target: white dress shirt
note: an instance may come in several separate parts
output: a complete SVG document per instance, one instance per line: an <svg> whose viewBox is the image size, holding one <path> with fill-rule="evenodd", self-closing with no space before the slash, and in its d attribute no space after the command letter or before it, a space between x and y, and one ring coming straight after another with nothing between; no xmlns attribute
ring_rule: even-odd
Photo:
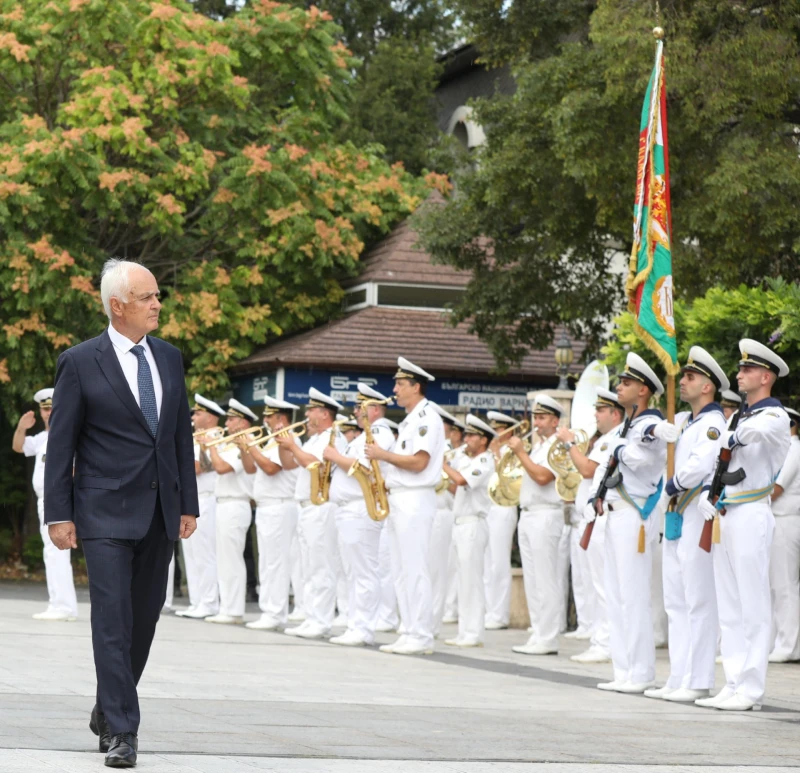
<svg viewBox="0 0 800 773"><path fill-rule="evenodd" d="M431 407L427 399L423 399L411 411L400 425L398 437L392 452L404 456L413 456L421 450L429 454L429 462L423 470L416 472L391 465L387 467L386 484L388 488L408 488L435 487L441 479L442 466L446 444L442 419Z"/></svg>
<svg viewBox="0 0 800 773"><path fill-rule="evenodd" d="M520 508L530 510L541 508L551 508L561 505L561 500L557 493L554 480L544 485L538 484L524 469L520 491ZM556 439L555 433L531 449L529 456L533 463L546 468L556 475L547 459L549 451Z"/></svg>
<svg viewBox="0 0 800 773"><path fill-rule="evenodd" d="M108 332L110 339L126 380L137 404L141 407L138 384L138 358L131 350L136 344L116 330L113 326L109 325ZM146 335L138 342L143 348L151 372L158 414L160 420L163 392L163 388L158 368Z"/></svg>

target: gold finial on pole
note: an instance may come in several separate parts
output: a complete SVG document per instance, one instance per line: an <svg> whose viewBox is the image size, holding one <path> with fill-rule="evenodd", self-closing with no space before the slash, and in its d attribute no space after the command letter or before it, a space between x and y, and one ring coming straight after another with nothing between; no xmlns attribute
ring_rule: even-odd
<svg viewBox="0 0 800 773"><path fill-rule="evenodd" d="M654 37L658 40L663 40L665 36L665 32L663 28L657 25L653 30Z"/></svg>

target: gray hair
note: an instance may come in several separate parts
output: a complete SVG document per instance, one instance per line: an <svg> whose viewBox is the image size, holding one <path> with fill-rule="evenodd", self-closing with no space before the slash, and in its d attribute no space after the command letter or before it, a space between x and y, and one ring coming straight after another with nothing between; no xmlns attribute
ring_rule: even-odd
<svg viewBox="0 0 800 773"><path fill-rule="evenodd" d="M123 260L118 258L111 258L105 262L101 276L101 297L104 309L109 319L113 318L110 304L111 298L116 298L124 303L128 302L130 287L129 275L134 268L146 268L137 262Z"/></svg>

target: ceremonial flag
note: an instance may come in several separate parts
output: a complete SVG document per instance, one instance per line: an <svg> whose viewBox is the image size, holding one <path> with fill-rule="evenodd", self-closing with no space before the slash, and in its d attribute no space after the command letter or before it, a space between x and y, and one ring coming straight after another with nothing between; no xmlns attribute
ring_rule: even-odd
<svg viewBox="0 0 800 773"><path fill-rule="evenodd" d="M655 63L645 97L641 116L636 193L634 212L634 237L628 278L626 284L629 308L636 318L636 331L646 345L658 356L670 376L678 373L676 332L673 311L673 288L671 250L671 220L666 100L663 41L658 39Z"/></svg>

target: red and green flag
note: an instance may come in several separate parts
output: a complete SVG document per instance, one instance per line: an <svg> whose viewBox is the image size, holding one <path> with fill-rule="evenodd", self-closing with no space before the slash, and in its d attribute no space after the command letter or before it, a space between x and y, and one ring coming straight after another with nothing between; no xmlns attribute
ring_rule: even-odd
<svg viewBox="0 0 800 773"><path fill-rule="evenodd" d="M659 358L670 376L679 373L676 335L673 310L673 287L671 249L671 221L666 96L664 76L664 48L662 40L658 40L655 63L644 100L640 129L636 194L634 210L634 238L626 289L630 310L636 318L636 331L643 341Z"/></svg>

